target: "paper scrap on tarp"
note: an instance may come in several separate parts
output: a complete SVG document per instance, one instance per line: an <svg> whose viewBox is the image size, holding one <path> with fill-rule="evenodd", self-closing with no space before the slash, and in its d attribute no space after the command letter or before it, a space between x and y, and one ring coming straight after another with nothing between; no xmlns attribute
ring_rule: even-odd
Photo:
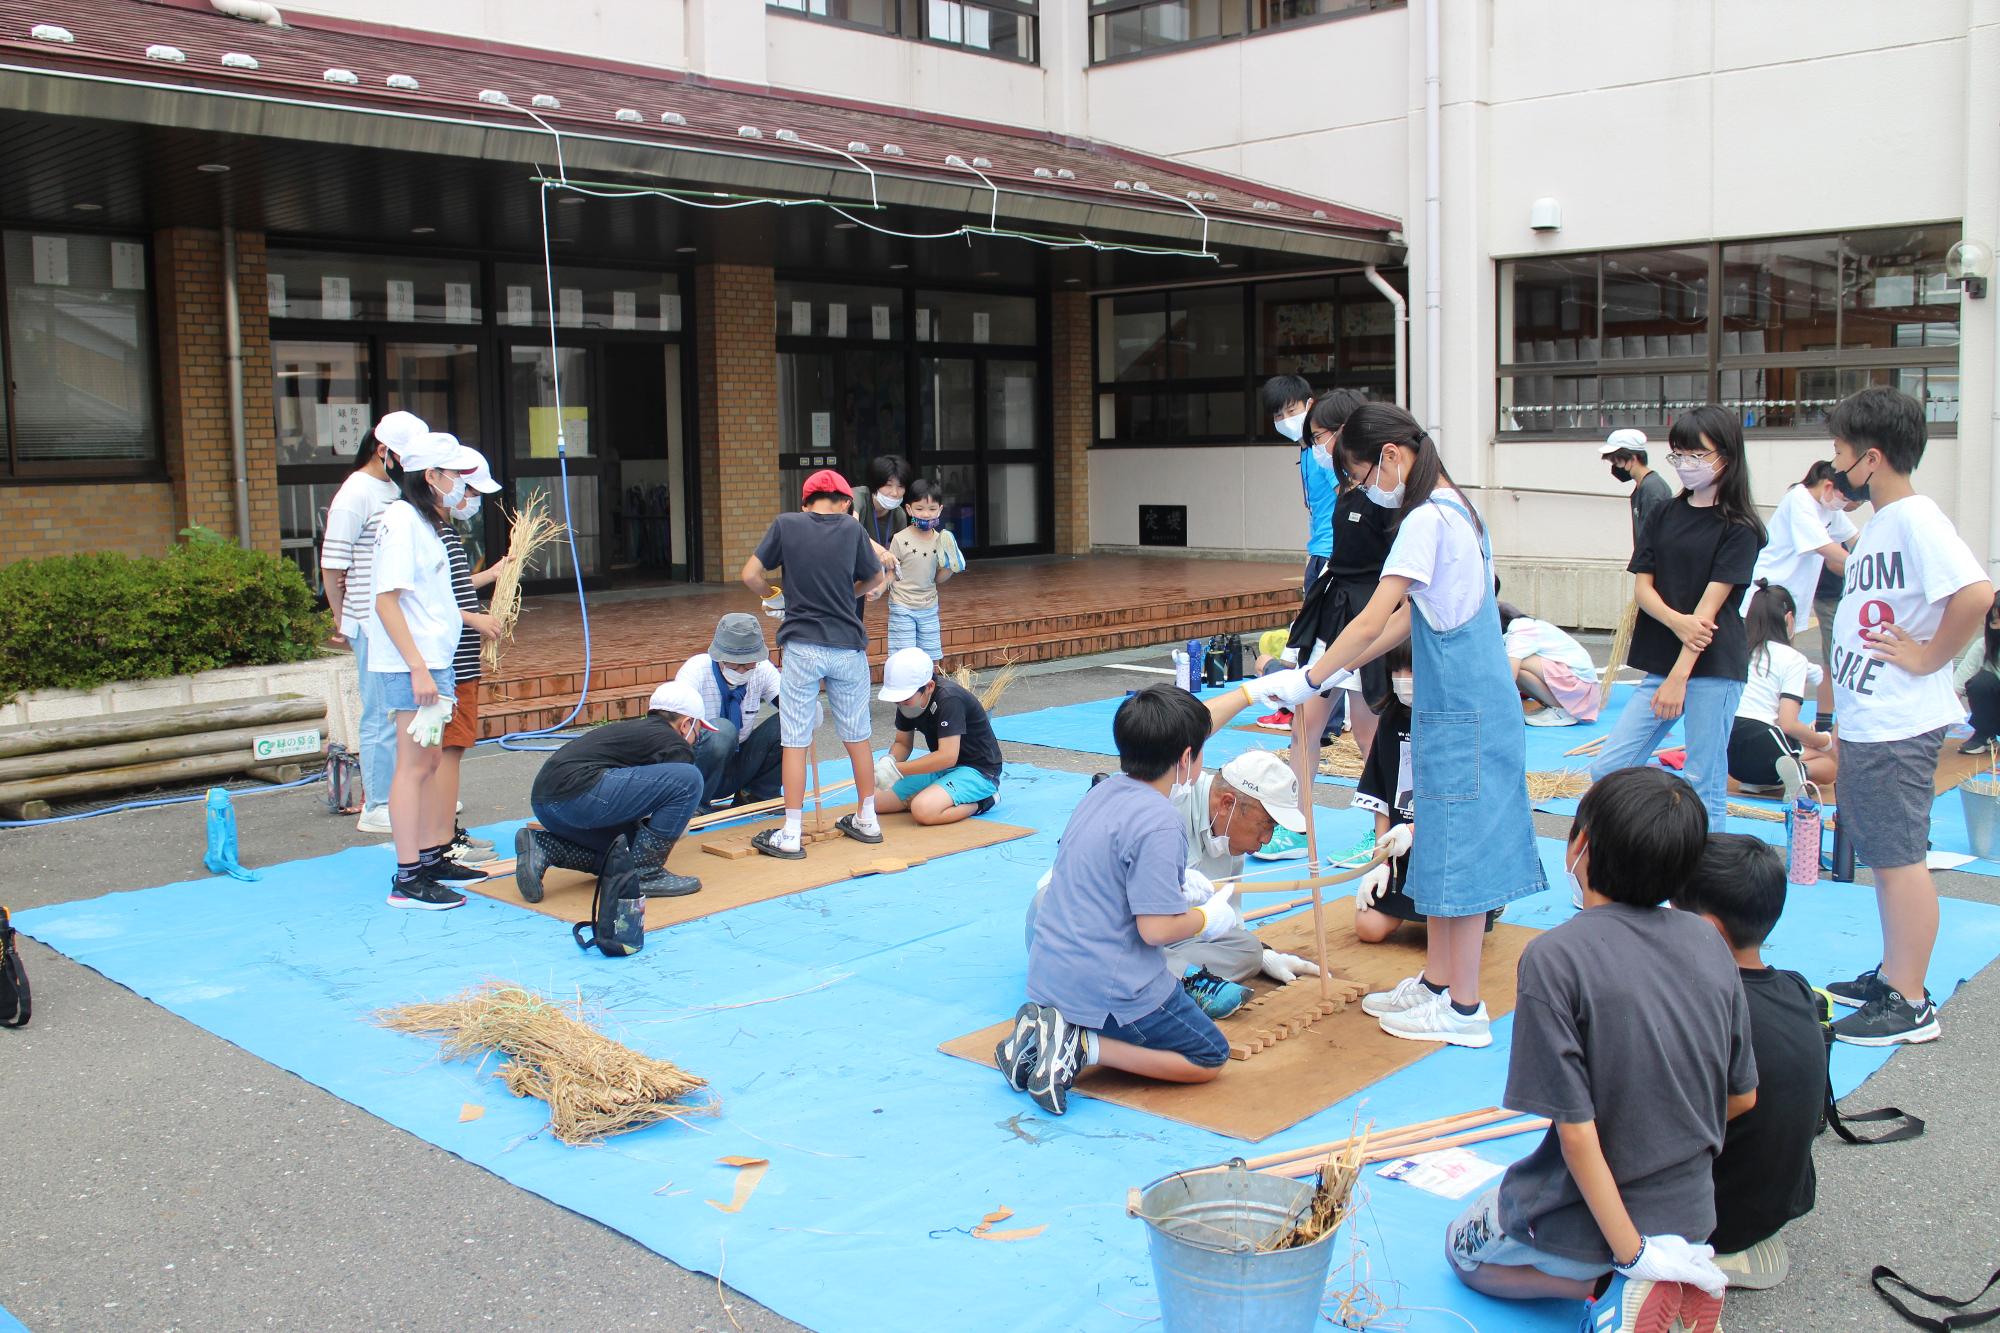
<svg viewBox="0 0 2000 1333"><path fill-rule="evenodd" d="M1027 1239L1038 1235L1046 1230L1046 1224L1025 1228L997 1231L992 1230L993 1224L1010 1218L1014 1215L1012 1208L1002 1207L987 1214L971 1231L971 1235L982 1240L1003 1242Z"/></svg>
<svg viewBox="0 0 2000 1333"><path fill-rule="evenodd" d="M1378 1169L1377 1174L1385 1179L1398 1180L1435 1195L1454 1200L1462 1199L1503 1173L1504 1166L1489 1161L1464 1148L1450 1148L1392 1161Z"/></svg>
<svg viewBox="0 0 2000 1333"><path fill-rule="evenodd" d="M469 1102L462 1104L460 1113L458 1118L460 1123L464 1123L478 1120L485 1115L485 1106Z"/></svg>
<svg viewBox="0 0 2000 1333"><path fill-rule="evenodd" d="M726 1156L718 1159L721 1164L739 1169L731 1201L726 1205L711 1199L705 1201L712 1207L726 1213L736 1213L741 1211L761 1181L769 1166L768 1159L736 1156Z"/></svg>

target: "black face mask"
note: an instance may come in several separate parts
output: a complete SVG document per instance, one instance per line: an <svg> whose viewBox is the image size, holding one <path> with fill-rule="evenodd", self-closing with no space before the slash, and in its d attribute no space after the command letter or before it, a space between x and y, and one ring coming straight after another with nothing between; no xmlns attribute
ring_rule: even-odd
<svg viewBox="0 0 2000 1333"><path fill-rule="evenodd" d="M1870 486L1868 482L1854 483L1849 475L1854 466L1858 466L1860 459L1847 470L1836 471L1833 476L1834 483L1845 499L1851 502L1867 502L1870 497Z"/></svg>
<svg viewBox="0 0 2000 1333"><path fill-rule="evenodd" d="M1610 470L1615 479L1622 483L1632 482L1633 478L1628 468L1620 465L1613 465Z"/></svg>

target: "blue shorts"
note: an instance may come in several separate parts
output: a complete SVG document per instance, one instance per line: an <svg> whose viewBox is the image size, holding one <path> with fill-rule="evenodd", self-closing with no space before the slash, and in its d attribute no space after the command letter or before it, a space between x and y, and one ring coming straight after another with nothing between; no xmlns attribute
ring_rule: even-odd
<svg viewBox="0 0 2000 1333"><path fill-rule="evenodd" d="M390 713L415 712L419 706L415 701L410 672L379 673L384 710ZM452 667L429 668L429 674L439 693L440 699L448 703L456 703L456 678Z"/></svg>
<svg viewBox="0 0 2000 1333"><path fill-rule="evenodd" d="M1099 1031L1100 1038L1114 1040L1149 1049L1178 1053L1200 1068L1219 1068L1229 1059L1228 1040L1181 985L1176 984L1170 996L1159 1008L1129 1024L1109 1023Z"/></svg>
<svg viewBox="0 0 2000 1333"><path fill-rule="evenodd" d="M949 794L954 805L974 805L997 794L997 783L976 769L965 766L958 766L939 773L927 773L905 777L892 786L892 793L906 806L920 793L934 785L942 786Z"/></svg>

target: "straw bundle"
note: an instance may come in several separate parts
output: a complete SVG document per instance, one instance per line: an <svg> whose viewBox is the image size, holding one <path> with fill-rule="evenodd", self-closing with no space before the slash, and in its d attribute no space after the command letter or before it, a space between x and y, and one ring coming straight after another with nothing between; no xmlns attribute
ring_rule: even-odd
<svg viewBox="0 0 2000 1333"><path fill-rule="evenodd" d="M717 1104L687 1100L707 1082L669 1062L647 1057L603 1035L581 1019L581 1004L561 1005L512 983L492 982L441 1002L408 1004L374 1014L375 1022L392 1030L441 1038L444 1055L460 1060L496 1051L510 1058L496 1072L513 1095L538 1097L549 1105L552 1131L565 1144L584 1145L660 1121L714 1113Z"/></svg>
<svg viewBox="0 0 2000 1333"><path fill-rule="evenodd" d="M1578 797L1588 790L1591 780L1588 771L1566 769L1553 771L1531 771L1526 774L1527 791L1531 802L1537 804L1548 800Z"/></svg>
<svg viewBox="0 0 2000 1333"><path fill-rule="evenodd" d="M1368 1154L1368 1135L1363 1132L1356 1134L1324 1160L1318 1171L1316 1186L1303 1215L1259 1244L1258 1251L1264 1253L1302 1247L1313 1243L1336 1231L1352 1212L1354 1190Z"/></svg>
<svg viewBox="0 0 2000 1333"><path fill-rule="evenodd" d="M1358 779L1365 765L1365 759L1350 734L1344 733L1331 744L1321 748L1319 773L1324 776ZM1287 747L1277 752L1280 758L1289 765L1291 751Z"/></svg>
<svg viewBox="0 0 2000 1333"><path fill-rule="evenodd" d="M533 560L543 549L563 536L565 528L550 516L546 493L538 490L530 492L526 500L511 516L508 553L511 558L502 568L494 584L489 611L499 622L501 632L498 638L488 640L483 647L484 668L489 674L497 669L502 645L511 641L521 608L521 585Z"/></svg>
<svg viewBox="0 0 2000 1333"><path fill-rule="evenodd" d="M968 666L962 666L950 674L950 679L977 696L983 708L991 713L1019 675L1019 668L1011 661L1002 665L987 681L983 687L978 682L977 674Z"/></svg>
<svg viewBox="0 0 2000 1333"><path fill-rule="evenodd" d="M1639 609L1636 596L1628 602L1615 633L1606 667L1600 679L1600 707L1607 703L1614 684L1626 660Z"/></svg>
<svg viewBox="0 0 2000 1333"><path fill-rule="evenodd" d="M1726 802L1726 811L1728 815L1743 818L1773 822L1781 822L1786 818L1783 810L1734 802Z"/></svg>

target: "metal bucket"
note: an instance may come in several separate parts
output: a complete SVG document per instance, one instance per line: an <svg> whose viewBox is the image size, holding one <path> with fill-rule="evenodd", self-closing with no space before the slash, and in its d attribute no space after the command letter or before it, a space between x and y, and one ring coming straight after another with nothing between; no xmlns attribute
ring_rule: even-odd
<svg viewBox="0 0 2000 1333"><path fill-rule="evenodd" d="M1972 778L1959 787L1967 831L1970 852L1978 858L1988 860L2000 860L2000 783L1986 778Z"/></svg>
<svg viewBox="0 0 2000 1333"><path fill-rule="evenodd" d="M1163 1328L1170 1333L1305 1333L1318 1323L1336 1232L1300 1248L1258 1253L1256 1246L1300 1218L1313 1192L1314 1184L1250 1172L1238 1162L1223 1170L1167 1177L1132 1195L1127 1211L1145 1221Z"/></svg>

